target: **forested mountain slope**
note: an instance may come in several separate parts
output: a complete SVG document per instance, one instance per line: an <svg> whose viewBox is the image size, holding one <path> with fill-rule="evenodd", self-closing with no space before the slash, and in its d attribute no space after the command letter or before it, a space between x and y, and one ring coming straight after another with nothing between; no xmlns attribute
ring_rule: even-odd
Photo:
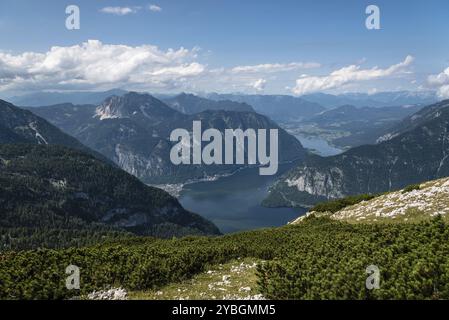
<svg viewBox="0 0 449 320"><path fill-rule="evenodd" d="M29 246L63 246L77 241L71 237L80 237L83 232L95 236L97 232L130 232L135 234L167 237L191 234L219 234L218 229L207 220L182 208L178 201L162 190L146 186L136 178L121 170L84 153L63 147L25 144L10 145L0 144L0 226L2 247ZM28 239L34 239L31 245Z"/></svg>

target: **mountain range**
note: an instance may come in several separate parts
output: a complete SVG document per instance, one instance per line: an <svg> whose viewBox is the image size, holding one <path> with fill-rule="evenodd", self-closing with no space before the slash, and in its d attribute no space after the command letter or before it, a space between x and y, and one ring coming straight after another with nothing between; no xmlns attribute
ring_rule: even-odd
<svg viewBox="0 0 449 320"><path fill-rule="evenodd" d="M313 116L327 109L317 103L308 101L300 97L297 97L285 95L256 95L234 94L223 94L211 93L206 95L207 98L214 100L229 100L248 104L253 107L256 112L267 116L276 121L280 121L293 120L298 121Z"/></svg>
<svg viewBox="0 0 449 320"><path fill-rule="evenodd" d="M380 107L376 108L370 107L357 107L350 105L344 105L320 113L301 122L298 126L298 131L305 127L312 127L316 130L324 132L334 133L335 138L329 141L334 145L346 149L366 144L374 144L380 136L384 135L396 126L400 124L402 120L420 110L422 106L416 105L389 107Z"/></svg>
<svg viewBox="0 0 449 320"><path fill-rule="evenodd" d="M407 185L448 176L449 172L449 101L447 100L426 107L417 113L408 117L394 130L383 137L378 144L357 147L339 155L325 158L311 155L302 163L289 171L272 186L269 196L265 199L264 204L268 206L309 206L320 201L352 195L368 193L373 194L402 188Z"/></svg>
<svg viewBox="0 0 449 320"><path fill-rule="evenodd" d="M222 110L231 111L250 112L254 112L254 109L249 105L247 103L228 100L217 100L217 101L204 98L191 94L182 93L176 96L162 99L167 105L176 110L185 114L193 114L202 112L208 110Z"/></svg>
<svg viewBox="0 0 449 320"><path fill-rule="evenodd" d="M431 91L419 91L415 92L411 91L394 91L390 92L379 92L371 94L365 93L350 93L335 95L323 93L318 93L308 94L300 97L311 102L317 103L327 108L335 108L344 105L352 105L358 107L384 107L410 105L426 105L434 103L439 100L435 92Z"/></svg>
<svg viewBox="0 0 449 320"><path fill-rule="evenodd" d="M0 238L2 247L16 247L62 246L114 235L136 234L163 237L181 236L191 234L219 234L219 230L209 221L184 209L177 200L164 191L147 186L131 175L120 169L105 157L83 145L76 139L68 135L38 116L4 101L0 101Z"/></svg>
<svg viewBox="0 0 449 320"><path fill-rule="evenodd" d="M128 92L121 89L110 89L112 90L94 92L84 91L62 92L41 92L31 93L19 96L7 97L7 100L16 105L21 106L35 107L38 106L60 104L66 103L81 104L79 105L88 104L99 104L107 98L113 95L120 96Z"/></svg>
<svg viewBox="0 0 449 320"><path fill-rule="evenodd" d="M268 118L252 111L207 110L193 114L184 114L170 107L160 100L148 94L141 94L132 92L121 96L114 96L107 99L99 106L89 105L79 106L71 104L66 104L35 108L30 108L33 112L46 119L56 126L80 140L85 145L99 152L113 161L120 167L149 184L176 183L202 179L208 179L231 173L246 165L173 165L170 159L170 151L175 142L170 142L169 137L172 130L182 128L190 132L192 128L193 121L201 120L203 130L210 128L216 128L222 132L226 129L279 129L279 138L280 162L294 161L302 159L306 153L300 142Z"/></svg>
<svg viewBox="0 0 449 320"><path fill-rule="evenodd" d="M226 101L243 102L255 108L257 112L268 115L276 115L275 110L284 111L300 118L315 114L315 108L326 109L339 107L343 105L352 105L358 107L382 107L408 105L426 105L434 103L439 100L435 92L431 91L393 91L389 92L379 92L370 94L357 92L334 95L335 94L319 93L307 94L299 97L284 95L243 94L237 93L230 94L204 93L201 95L209 99L221 101ZM87 91L59 92L39 92L31 93L19 96L5 97L4 98L14 104L20 106L42 106L66 103L81 104L99 104L107 98L113 95L121 96L129 92L122 89L112 89L107 91L97 91L93 92ZM160 93L153 96L165 101L174 100L176 96L196 96L189 94L183 94L177 95ZM286 108L287 104L292 108Z"/></svg>

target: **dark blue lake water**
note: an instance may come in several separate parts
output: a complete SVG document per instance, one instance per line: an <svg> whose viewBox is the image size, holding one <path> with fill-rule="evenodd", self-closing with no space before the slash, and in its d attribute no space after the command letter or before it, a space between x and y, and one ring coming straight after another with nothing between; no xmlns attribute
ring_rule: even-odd
<svg viewBox="0 0 449 320"><path fill-rule="evenodd" d="M277 176L259 176L259 172L257 168L243 170L231 176L210 182L204 182L186 185L181 194L179 199L182 205L187 209L199 214L215 223L223 233L227 233L269 227L280 226L284 225L305 213L304 209L280 208L264 208L260 204L267 194L268 188L274 181ZM281 165L277 174L283 173L293 165Z"/></svg>
<svg viewBox="0 0 449 320"><path fill-rule="evenodd" d="M294 165L291 164L280 165L277 176L260 176L257 168L243 170L229 177L222 178L216 181L198 183L186 185L181 193L179 200L186 209L195 212L212 221L225 233L284 225L305 213L306 209L278 208L264 208L260 204L267 194L269 186L283 173ZM297 136L305 148L312 149L317 153L323 156L329 156L341 153L341 150L330 145L323 139Z"/></svg>

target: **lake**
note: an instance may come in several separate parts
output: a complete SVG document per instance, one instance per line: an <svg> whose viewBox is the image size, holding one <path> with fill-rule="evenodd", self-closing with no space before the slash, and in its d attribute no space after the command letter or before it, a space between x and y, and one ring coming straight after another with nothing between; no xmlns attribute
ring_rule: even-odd
<svg viewBox="0 0 449 320"><path fill-rule="evenodd" d="M223 233L228 233L261 228L282 226L304 214L307 210L295 208L264 208L260 204L267 194L269 186L283 173L293 166L293 164L284 164L279 166L279 170L276 176L260 176L258 168L246 169L236 173L234 175L216 180L185 185L180 194L179 201L186 209L199 214L215 223ZM310 149L323 156L330 156L338 154L343 151L330 145L327 141L318 137L305 137L299 135L295 137L302 143L305 148Z"/></svg>
<svg viewBox="0 0 449 320"><path fill-rule="evenodd" d="M318 137L312 137L300 135L295 135L295 136L301 143L304 147L319 155L324 156L331 156L339 154L343 152L343 150L332 146L325 139Z"/></svg>
<svg viewBox="0 0 449 320"><path fill-rule="evenodd" d="M278 176L293 166L292 164L285 164L279 166L278 174L274 176L260 176L258 168L254 168L242 170L231 176L221 178L215 181L202 182L186 185L181 192L179 199L180 202L186 209L199 214L215 223L223 233L228 233L261 228L282 226L302 215L307 211L304 209L282 208L264 208L260 204L267 194L269 186L275 181Z"/></svg>

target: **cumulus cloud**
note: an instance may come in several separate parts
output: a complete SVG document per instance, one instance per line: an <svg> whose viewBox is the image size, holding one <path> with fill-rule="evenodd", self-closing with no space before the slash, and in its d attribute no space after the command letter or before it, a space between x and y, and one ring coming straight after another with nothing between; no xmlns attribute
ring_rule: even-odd
<svg viewBox="0 0 449 320"><path fill-rule="evenodd" d="M258 91L263 91L265 88L267 81L264 79L259 79L251 83L251 86Z"/></svg>
<svg viewBox="0 0 449 320"><path fill-rule="evenodd" d="M431 87L436 88L437 88L437 93L439 97L444 99L449 98L449 67L442 72L436 75L430 75L428 78L428 83Z"/></svg>
<svg viewBox="0 0 449 320"><path fill-rule="evenodd" d="M407 69L415 59L409 55L401 62L384 69L378 67L374 67L370 69L361 69L360 65L351 65L334 71L328 75L324 76L308 76L302 77L296 80L296 85L292 90L293 93L297 95L302 95L315 92L333 89L337 89L345 85L362 81L366 81L380 79L405 73L407 73Z"/></svg>
<svg viewBox="0 0 449 320"><path fill-rule="evenodd" d="M242 65L228 68L210 68L198 60L202 57L197 53L201 50L197 48L187 49L183 48L164 50L152 45L133 46L114 44L105 44L97 40L90 40L78 45L62 47L58 46L51 47L47 52L26 52L15 54L0 51L0 92L20 92L44 90L58 91L71 90L100 90L120 87L131 90L152 91L224 91L264 91L267 81L278 81L280 75L275 72L295 71L299 68L311 68L319 64L298 62L281 64L265 64L246 66Z"/></svg>
<svg viewBox="0 0 449 320"><path fill-rule="evenodd" d="M140 11L140 7L105 7L101 9L100 8L100 12L110 14L121 16L127 15L129 14L136 13L139 9Z"/></svg>
<svg viewBox="0 0 449 320"><path fill-rule="evenodd" d="M299 94L338 87L349 83L353 85L359 81L375 79L402 74L413 61L413 57L407 57L403 62L384 69L377 68L363 69L356 65L343 68L323 77L314 76L309 73L299 76L302 69L318 68L320 64L313 62L271 63L252 65L242 65L225 68L220 66L211 68L200 61L203 56L198 48L182 48L164 50L151 44L135 46L115 44L105 44L98 40L89 40L78 45L68 46L54 46L45 52L28 52L18 53L0 52L0 91L14 93L46 90L51 91L78 90L106 90L117 87L131 90L161 92L194 91L207 91L226 92L237 91L258 92L265 91L269 81L271 90L282 90L297 77L296 87L287 89ZM444 86L449 85L448 74L437 75L429 80L439 84L441 94L448 94L449 88Z"/></svg>
<svg viewBox="0 0 449 320"><path fill-rule="evenodd" d="M138 46L116 45L104 44L97 40L90 40L82 44L68 47L53 47L46 53L25 52L17 55L6 53L0 53L0 90L27 89L66 89L99 87L111 84L111 86L124 85L145 85L149 87L173 87L191 77L200 76L205 70L205 66L195 61L197 48L190 50L183 48L175 50L171 49L164 51L155 46L147 45Z"/></svg>
<svg viewBox="0 0 449 320"><path fill-rule="evenodd" d="M305 63L301 62L292 62L294 63L279 64L281 63L269 64L264 64L244 66L238 66L231 69L232 73L267 73L282 72L291 71L299 69L303 69L320 68L320 63L309 62Z"/></svg>
<svg viewBox="0 0 449 320"><path fill-rule="evenodd" d="M154 4L150 4L148 7L149 10L155 12L161 12L162 10L163 9L159 6Z"/></svg>
<svg viewBox="0 0 449 320"><path fill-rule="evenodd" d="M441 87L438 90L438 96L443 99L449 99L449 85L445 85Z"/></svg>

